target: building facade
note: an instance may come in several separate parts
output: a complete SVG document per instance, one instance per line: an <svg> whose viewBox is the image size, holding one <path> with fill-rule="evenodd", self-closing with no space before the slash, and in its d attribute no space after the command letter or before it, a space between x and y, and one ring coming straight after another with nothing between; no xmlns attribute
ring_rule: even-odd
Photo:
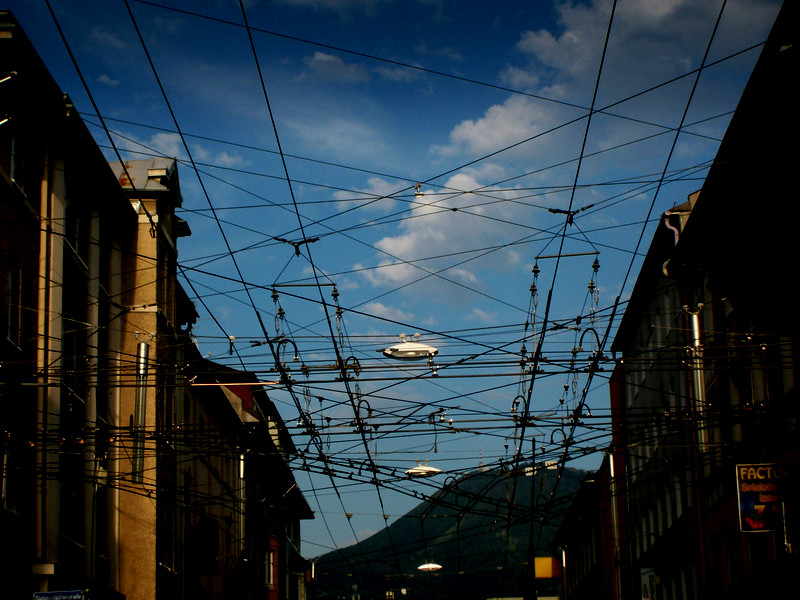
<svg viewBox="0 0 800 600"><path fill-rule="evenodd" d="M29 600L34 592L79 590L94 600L268 598L303 599L306 563L299 554L299 521L313 516L296 485L287 461L294 450L280 417L254 375L202 361L190 335L198 313L177 280L178 239L190 234L189 226L174 213L182 203L176 160L159 157L110 166L67 97L62 94L10 12L0 10L0 289L4 290L0 342L0 532L0 598Z"/></svg>
<svg viewBox="0 0 800 600"><path fill-rule="evenodd" d="M800 405L797 392L800 331L791 267L799 254L795 239L798 208L792 175L798 152L791 132L797 131L797 92L788 86L789 74L797 71L796 3L785 3L744 92L702 189L661 217L612 347L617 363L610 389L614 429L609 461L597 476L594 532L607 531L604 552L595 544L592 561L618 565L619 583L604 581L602 597L672 599L777 597L793 587L793 576L800 564L797 551L800 467ZM567 543L567 571L571 549L591 546L575 529ZM598 593L582 586L579 572L570 598L597 597ZM601 578L587 568L586 579L600 585ZM781 473L781 480L766 480L768 473Z"/></svg>
<svg viewBox="0 0 800 600"><path fill-rule="evenodd" d="M3 553L0 597L30 598L32 590L93 588L111 598L119 597L119 582L115 571L114 518L118 487L113 484L113 439L118 428L119 372L125 363L119 329L107 328L106 323L121 323L126 288L125 273L133 272L136 243L136 214L68 98L61 93L10 13L0 13L0 65L4 122L0 127L1 278L5 293L3 305L2 396L0 407L3 466L2 505Z"/></svg>

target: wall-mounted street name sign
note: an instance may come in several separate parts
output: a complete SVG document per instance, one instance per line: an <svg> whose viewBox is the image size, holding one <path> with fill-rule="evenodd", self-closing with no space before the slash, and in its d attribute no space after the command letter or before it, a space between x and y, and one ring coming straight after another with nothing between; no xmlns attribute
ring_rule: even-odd
<svg viewBox="0 0 800 600"><path fill-rule="evenodd" d="M83 590L73 590L70 591L37 592L33 594L33 600L84 600Z"/></svg>

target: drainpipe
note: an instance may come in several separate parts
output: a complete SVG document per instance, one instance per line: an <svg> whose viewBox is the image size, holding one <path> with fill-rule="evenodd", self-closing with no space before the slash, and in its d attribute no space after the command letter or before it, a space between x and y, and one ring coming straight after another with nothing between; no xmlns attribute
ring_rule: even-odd
<svg viewBox="0 0 800 600"><path fill-rule="evenodd" d="M620 559L621 550L619 540L619 528L617 498L616 478L615 471L615 455L611 452L608 456L610 469L610 479L609 483L610 491L612 527L612 532L614 552L614 560L615 582L616 589L613 598L622 598L621 557Z"/></svg>
<svg viewBox="0 0 800 600"><path fill-rule="evenodd" d="M39 262L39 278L38 303L40 310L38 316L38 327L39 339L37 345L37 358L41 384L38 388L39 413L37 427L42 433L41 441L36 445L36 462L40 473L36 479L36 507L37 511L36 530L36 559L43 562L47 559L47 479L46 466L48 457L46 442L48 431L48 403L50 392L50 379L49 370L51 337L50 332L51 271L52 217L50 170L49 153L45 150L41 189L40 220L43 221L40 234L40 248L43 248L44 255Z"/></svg>
<svg viewBox="0 0 800 600"><path fill-rule="evenodd" d="M244 555L246 548L245 523L246 513L246 481L245 477L246 473L245 467L246 463L246 459L245 454L239 454L239 477L238 494L239 513L238 517L239 523L238 539L239 539L238 549L241 557Z"/></svg>
<svg viewBox="0 0 800 600"><path fill-rule="evenodd" d="M699 302L695 311L690 311L688 306L684 306L684 310L689 317L691 328L691 342L690 349L693 391L693 410L695 414L697 426L698 447L702 454L708 451L707 426L705 418L706 408L705 383L702 359L703 348L701 338L700 317L704 304Z"/></svg>
<svg viewBox="0 0 800 600"><path fill-rule="evenodd" d="M664 225L674 233L674 245L677 246L679 239L680 235L680 231L674 226L670 224L669 218L673 213L669 209L663 213L662 217ZM674 214L680 214L679 212Z"/></svg>
<svg viewBox="0 0 800 600"><path fill-rule="evenodd" d="M112 588L120 590L121 572L121 566L119 558L120 540L120 486L112 485L109 511L111 515L111 540L109 540L109 561L111 565L110 576ZM118 374L113 387L112 404L113 409L111 422L115 424L119 423L120 407L120 394L121 386ZM111 462L114 466L114 475L119 476L121 471L121 466L119 445L119 435L115 434L116 439L109 449ZM120 368L118 358L115 363L118 368L112 369L112 373L119 373Z"/></svg>
<svg viewBox="0 0 800 600"><path fill-rule="evenodd" d="M536 439L535 434L531 436L531 449L532 453L531 462L531 497L529 538L528 547L528 580L526 590L524 597L525 600L536 600L538 597L536 582L536 546L534 542L534 536L535 516L536 510L535 503L536 497L535 493L536 471Z"/></svg>
<svg viewBox="0 0 800 600"><path fill-rule="evenodd" d="M132 481L139 483L143 481L145 436L146 424L146 409L149 342L139 342L137 353L136 390L134 416L134 440L132 464Z"/></svg>
<svg viewBox="0 0 800 600"><path fill-rule="evenodd" d="M705 594L707 589L706 554L706 536L703 504L705 500L700 488L700 482L706 472L705 455L708 450L706 411L705 383L702 360L702 347L700 323L700 317L703 307L703 303L698 303L696 310L690 311L688 306L683 307L684 312L689 316L691 331L691 338L689 350L691 360L690 365L692 373L692 414L695 420L696 446L692 448L692 474L694 493L694 511L695 524L698 546L701 594Z"/></svg>
<svg viewBox="0 0 800 600"><path fill-rule="evenodd" d="M109 422L115 428L109 442L109 476L119 480L126 469L122 463L128 452L121 435L123 391L125 378L121 352L111 352L109 356ZM120 516L121 494L119 485L108 485L109 500L110 530L108 535L109 585L116 590L120 590L122 573L120 558L121 522ZM117 298L122 294L123 252L121 244L112 243L110 248L108 287L107 293L109 298ZM121 349L123 345L123 336L121 323L125 310L120 305L110 304L105 322L108 332L108 349Z"/></svg>
<svg viewBox="0 0 800 600"><path fill-rule="evenodd" d="M662 221L665 227L672 231L674 235L674 246L677 246L680 236L680 230L674 226L670 222L670 217L673 213L669 210L663 213L662 217ZM667 277L671 277L668 267L671 259L669 258L662 264L662 270L663 274Z"/></svg>

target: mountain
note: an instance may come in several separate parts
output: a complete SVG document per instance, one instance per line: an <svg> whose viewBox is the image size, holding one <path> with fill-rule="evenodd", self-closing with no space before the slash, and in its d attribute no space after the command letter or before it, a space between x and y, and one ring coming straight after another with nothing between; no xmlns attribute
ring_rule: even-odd
<svg viewBox="0 0 800 600"><path fill-rule="evenodd" d="M446 486L427 501L420 504L386 528L357 544L322 555L316 562L315 598L369 599L406 598L484 600L490 597L522 596L528 572L529 541L532 530L536 556L553 556L550 545L565 512L586 473L565 468L559 478L557 470L541 470L532 478L524 476L524 470L476 470ZM417 567L426 563L437 563L443 567L435 572L420 572ZM539 581L538 586L540 595L546 590L548 581Z"/></svg>

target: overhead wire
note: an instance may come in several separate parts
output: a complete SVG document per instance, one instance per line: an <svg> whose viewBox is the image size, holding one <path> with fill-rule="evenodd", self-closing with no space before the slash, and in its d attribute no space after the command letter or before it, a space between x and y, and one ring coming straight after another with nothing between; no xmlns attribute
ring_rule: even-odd
<svg viewBox="0 0 800 600"><path fill-rule="evenodd" d="M597 72L591 104L587 118L580 153L580 157L576 166L571 195L567 209L556 257L556 262L547 294L545 307L536 348L533 355L531 374L527 386L527 391L524 400L522 418L520 429L520 440L524 441L538 367L541 360L546 328L548 328L553 292L557 278L567 229L572 223L572 209L577 183L579 179L583 155L585 150L604 65L617 3L613 0L611 7L601 55ZM522 443L515 457L515 465L519 465ZM512 493L512 503L516 488Z"/></svg>
<svg viewBox="0 0 800 600"><path fill-rule="evenodd" d="M292 200L303 241L308 239L305 233L302 219L295 201L295 197L285 158L283 154L280 138L267 91L265 82L247 18L247 14L244 5L240 0L239 5L244 24L258 76L267 110L272 127L274 138L277 145L286 178L287 187ZM337 342L334 335L327 304L322 293L317 271L312 258L310 248L306 244L306 250L319 293L321 304L326 316L333 349L336 356L337 363L341 365L344 383L347 395L350 401L355 417L358 418L358 412L354 398L349 386L347 375ZM363 430L363 428L359 427L367 458L370 462L377 482L377 469L373 463ZM378 484L375 489L381 508L385 512L384 502Z"/></svg>
<svg viewBox="0 0 800 600"><path fill-rule="evenodd" d="M628 274L626 274L625 281L627 281L628 275L635 260L638 255L639 257L638 249L644 233L644 228L650 221L649 217L655 203L658 195L658 191L663 182L665 183L665 174L669 163L669 159L667 159L664 169L664 173L662 173L661 178L658 183L658 188L657 188L650 207L650 212L648 212L648 216L644 220L643 226L639 237L639 241L636 246L632 253L631 262L628 269ZM298 210L298 204L293 199L294 205L300 227L302 228L303 224L303 221ZM615 303L614 307L611 312L612 313L608 323L610 328L614 318L616 312L617 304ZM240 271L239 275L241 280L240 282L246 292L248 289L248 285L245 280ZM467 335L458 337L462 338L464 343L469 343L472 332L467 332ZM677 127L679 128L671 131L676 131L675 140L673 140L673 151L675 147L675 142L678 136L681 132L681 127ZM235 253L239 252L238 250L232 249L229 245L227 254L233 257ZM573 198L577 187L577 178L578 176L576 171L576 182L573 183L572 190ZM560 238L562 245L565 239L565 234L566 228L563 229L565 230L560 233ZM193 287L193 291L196 299L201 299L203 295L199 294ZM258 316L259 310L251 299L250 303ZM287 170L286 175L286 180L291 189L291 184L292 180L290 179ZM698 79L700 74L703 70L702 65L701 68L696 71L697 75ZM214 317L210 310L206 306L206 310L213 319ZM607 330L603 340L604 344L608 336L608 330ZM189 281L186 271L183 274L185 280ZM321 299L322 305L323 306L327 305L324 299L325 298ZM200 177L198 169L197 171L197 166L193 167L198 174L198 180ZM220 328L226 338L227 335L220 325ZM544 328L541 335L540 340L544 338ZM586 238L585 232L581 231L581 235ZM332 339L335 337L331 330L330 334ZM308 256L310 262L311 254L309 249ZM366 448L367 457L369 455L369 448ZM210 209L213 214L214 210L213 205ZM592 114L590 110L589 118L590 120ZM570 200L570 209L572 205L572 200ZM328 323L330 327L330 318L328 318ZM499 202L503 202L505 200L496 200ZM621 288L624 288L625 284L624 282ZM254 56L255 54L255 48L253 48ZM697 82L697 79L695 79L695 86ZM586 130L588 131L588 121ZM584 135L584 145L586 139ZM305 235L303 234L303 239L305 239ZM619 302L619 296L616 301ZM686 108L688 111L688 103ZM285 166L285 158L284 160L284 168ZM583 156L583 151L580 155ZM243 367L245 362L242 362ZM252 43L252 36L251 38L251 45ZM281 152L282 158L284 156ZM245 25L246 29L247 27L246 23ZM347 374L345 370L345 376ZM322 453L321 456L325 456ZM155 4L153 3L147 3L150 4ZM303 233L302 229L301 230L301 233ZM426 260L424 259L418 259L421 260ZM722 14L720 11L720 16ZM289 154L285 156L290 156ZM558 239L557 237L553 239ZM437 256L433 258L438 258ZM705 65L706 67L709 65ZM710 48L710 41L709 46ZM263 79L262 84L263 86ZM98 115L99 117L99 110ZM188 146L187 151L188 153ZM316 268L315 273L316 275ZM335 345L335 338L334 343ZM684 115L685 118L685 112ZM273 121L274 124L274 118ZM580 169L580 167L577 168ZM220 223L220 221L217 222ZM220 227L221 230L221 224ZM560 250L559 253L560 256ZM555 281L555 275L554 278ZM551 289L552 292L552 286Z"/></svg>
<svg viewBox="0 0 800 600"><path fill-rule="evenodd" d="M671 146L665 160L662 175L667 172L670 160L675 149L681 128L685 120L692 102L696 88L708 56L728 0L722 0L716 21L709 36L707 45L690 92L685 103L683 112ZM604 350L608 339L617 305L633 266L633 260L631 260L620 288L620 293L617 297L608 326L600 343L596 357L597 361ZM575 410L578 415L585 404L589 386L591 385L594 370L590 370L580 401ZM661 187L660 183L654 193L647 214L647 221L655 205ZM637 250L641 243L646 229L642 228L636 244ZM563 471L565 463L561 462L559 466L559 478ZM573 426L567 439L571 439L575 426ZM551 494L552 499L555 494Z"/></svg>

